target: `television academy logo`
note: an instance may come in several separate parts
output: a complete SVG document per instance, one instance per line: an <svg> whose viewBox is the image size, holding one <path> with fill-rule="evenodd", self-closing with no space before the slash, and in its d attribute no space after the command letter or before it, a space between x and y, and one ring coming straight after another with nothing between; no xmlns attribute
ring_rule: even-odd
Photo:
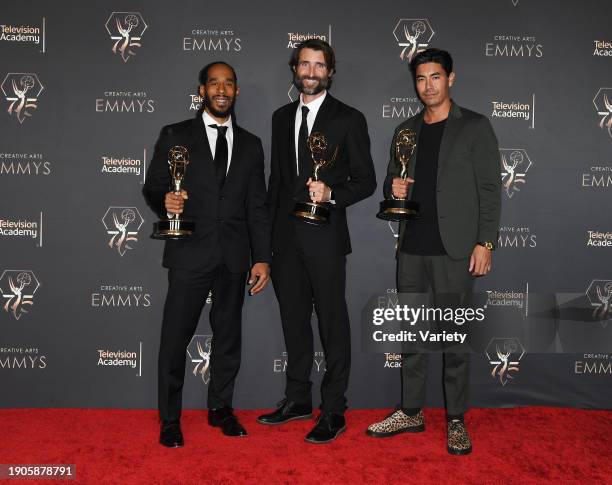
<svg viewBox="0 0 612 485"><path fill-rule="evenodd" d="M594 40L594 44L595 48L594 49L593 56L606 57L612 57L612 41Z"/></svg>
<svg viewBox="0 0 612 485"><path fill-rule="evenodd" d="M188 95L189 99L189 110L192 111L199 111L202 106L202 104L204 100L205 99L198 94L190 94Z"/></svg>
<svg viewBox="0 0 612 485"><path fill-rule="evenodd" d="M510 338L492 338L485 351L486 356L490 363L493 367L491 373L492 378L498 380L503 387L511 380L515 380L515 374L519 372L519 365L526 352L518 338L512 337Z"/></svg>
<svg viewBox="0 0 612 485"><path fill-rule="evenodd" d="M403 367L402 366L402 356L401 354L393 353L385 353L385 357L384 368L394 368L394 369Z"/></svg>
<svg viewBox="0 0 612 485"><path fill-rule="evenodd" d="M428 19L402 19L398 20L397 24L393 30L393 34L401 50L399 57L403 62L410 63L416 54L426 49L435 34Z"/></svg>
<svg viewBox="0 0 612 485"><path fill-rule="evenodd" d="M612 247L612 231L605 232L596 230L587 230L587 238L586 247Z"/></svg>
<svg viewBox="0 0 612 485"><path fill-rule="evenodd" d="M135 49L142 47L141 42L142 37L148 26L139 12L112 12L107 21L105 27L111 39L115 41L112 50L113 53L119 55L126 64L130 57L136 55Z"/></svg>
<svg viewBox="0 0 612 485"><path fill-rule="evenodd" d="M41 211L38 219L30 218L0 218L0 236L8 238L24 238L30 240L32 239L36 241L36 247L42 247L42 240L43 214Z"/></svg>
<svg viewBox="0 0 612 485"><path fill-rule="evenodd" d="M612 280L594 279L590 284L585 293L593 309L593 318L597 320L606 320L612 317ZM603 322L605 327L606 322Z"/></svg>
<svg viewBox="0 0 612 485"><path fill-rule="evenodd" d="M515 193L520 192L522 186L526 181L526 176L532 164L532 163L525 149L514 149L500 148L500 154L502 170L501 174L503 187L508 198L512 198Z"/></svg>
<svg viewBox="0 0 612 485"><path fill-rule="evenodd" d="M96 350L97 356L97 366L102 367L128 367L132 369L137 369L136 377L142 377L142 342L139 342L138 350L128 350L124 349L120 350L98 349Z"/></svg>
<svg viewBox="0 0 612 485"><path fill-rule="evenodd" d="M496 307L514 307L525 310L525 317L528 313L529 286L526 282L526 287L524 291L520 290L510 290L506 289L502 290L486 290L487 296L487 301L484 307L485 309L489 306Z"/></svg>
<svg viewBox="0 0 612 485"><path fill-rule="evenodd" d="M188 35L183 37L182 50L196 52L202 51L217 52L233 52L238 53L243 49L242 40L233 29L221 29L199 28L193 28Z"/></svg>
<svg viewBox="0 0 612 485"><path fill-rule="evenodd" d="M124 207L110 206L107 210L102 219L104 225L110 238L107 245L112 249L116 249L120 256L124 255L126 251L134 248L129 244L137 241L138 232L145 221L136 207Z"/></svg>
<svg viewBox="0 0 612 485"><path fill-rule="evenodd" d="M287 49L294 49L298 47L303 42L310 39L317 39L325 41L331 45L332 45L331 38L332 40L332 26L328 24L328 30L327 34L323 33L306 33L288 32L287 35L288 40Z"/></svg>
<svg viewBox="0 0 612 485"><path fill-rule="evenodd" d="M142 174L144 182L146 155L146 149L143 149L141 157L137 155L133 156L127 155L103 155L100 157L101 163L101 173L117 175L134 175L138 177Z"/></svg>
<svg viewBox="0 0 612 485"><path fill-rule="evenodd" d="M593 100L597 113L601 118L599 126L602 130L606 130L609 136L612 138L612 88L600 88L595 96Z"/></svg>
<svg viewBox="0 0 612 485"><path fill-rule="evenodd" d="M39 348L35 347L8 347L0 347L0 369L21 369L44 370L47 366L47 355L41 352Z"/></svg>
<svg viewBox="0 0 612 485"><path fill-rule="evenodd" d="M30 270L10 270L4 270L0 278L0 290L4 299L3 310L8 313L12 314L16 320L19 320L23 314L29 313L29 309L33 306L33 299L35 294L40 286L40 283L34 273Z"/></svg>
<svg viewBox="0 0 612 485"><path fill-rule="evenodd" d="M8 73L5 77L0 87L6 100L9 104L8 110L9 116L14 114L21 125L25 119L32 116L32 110L37 109L38 99L44 88L36 73Z"/></svg>
<svg viewBox="0 0 612 485"><path fill-rule="evenodd" d="M212 348L212 335L194 335L191 340L187 348L187 352L192 364L195 364L191 373L196 377L200 377L205 385L209 383L210 379L210 363Z"/></svg>
<svg viewBox="0 0 612 485"><path fill-rule="evenodd" d="M513 100L509 102L496 100L491 101L492 107L491 118L508 119L518 119L530 122L530 128L535 130L535 94L532 94L532 98L531 103L526 103Z"/></svg>
<svg viewBox="0 0 612 485"><path fill-rule="evenodd" d="M18 25L4 24L0 24L0 40L10 44L31 44L38 45L42 42L41 53L45 53L46 47L46 18L42 17L40 26L38 25L30 25L24 24Z"/></svg>
<svg viewBox="0 0 612 485"><path fill-rule="evenodd" d="M51 161L45 161L42 153L0 153L0 175L50 175L52 166Z"/></svg>

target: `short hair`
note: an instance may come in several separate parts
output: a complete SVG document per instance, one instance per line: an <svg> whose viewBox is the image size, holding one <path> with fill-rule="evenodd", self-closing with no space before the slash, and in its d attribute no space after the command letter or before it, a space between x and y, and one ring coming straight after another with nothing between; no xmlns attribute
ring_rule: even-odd
<svg viewBox="0 0 612 485"><path fill-rule="evenodd" d="M442 66L448 76L453 70L453 60L449 52L435 48L430 48L422 51L415 56L410 63L410 69L413 78L416 82L416 70L419 65L427 63L437 63Z"/></svg>
<svg viewBox="0 0 612 485"><path fill-rule="evenodd" d="M307 48L323 52L323 54L327 68L331 74L335 73L335 54L330 44L325 41L320 39L312 38L301 43L298 47L293 50L289 61L289 65L292 69L297 69L300 54L303 49Z"/></svg>
<svg viewBox="0 0 612 485"><path fill-rule="evenodd" d="M201 69L199 73L199 83L203 85L207 84L209 69L215 65L223 65L227 67L232 71L234 78L235 83L237 84L237 76L235 70L232 66L227 63L223 61L215 61L208 64Z"/></svg>

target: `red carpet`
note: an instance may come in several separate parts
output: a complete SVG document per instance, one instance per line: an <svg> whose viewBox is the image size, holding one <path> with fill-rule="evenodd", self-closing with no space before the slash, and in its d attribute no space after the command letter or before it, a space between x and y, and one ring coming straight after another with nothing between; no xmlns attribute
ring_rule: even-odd
<svg viewBox="0 0 612 485"><path fill-rule="evenodd" d="M186 446L181 449L166 449L157 444L158 435L157 414L153 411L50 409L1 410L0 463L41 464L76 463L76 483L105 484L162 484L237 483L247 484L302 483L325 484L459 483L479 484L612 483L612 412L549 408L517 408L513 409L474 409L465 417L474 445L473 454L457 458L447 454L443 411L439 409L426 410L426 432L418 434L406 434L387 439L368 438L364 432L368 424L383 417L386 411L376 410L351 411L347 415L348 430L335 442L327 445L311 445L302 440L313 423L297 421L280 427L264 427L255 422L258 411L238 411L238 415L251 435L245 438L228 438L206 424L206 414L202 411L186 411L182 423ZM58 482L14 480L9 483L54 483Z"/></svg>

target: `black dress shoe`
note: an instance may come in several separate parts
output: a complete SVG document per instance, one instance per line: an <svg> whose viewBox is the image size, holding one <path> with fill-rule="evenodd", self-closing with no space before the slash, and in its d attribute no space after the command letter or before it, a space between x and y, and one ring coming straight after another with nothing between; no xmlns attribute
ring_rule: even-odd
<svg viewBox="0 0 612 485"><path fill-rule="evenodd" d="M271 425L279 425L294 420L310 419L312 416L312 406L305 404L299 404L289 400L285 399L277 404L278 408L272 413L262 415L257 418L257 421L262 424Z"/></svg>
<svg viewBox="0 0 612 485"><path fill-rule="evenodd" d="M182 447L184 443L183 437L180 426L180 422L176 421L175 422L165 423L162 422L160 432L160 438L159 442L164 446L172 448Z"/></svg>
<svg viewBox="0 0 612 485"><path fill-rule="evenodd" d="M210 426L222 428L223 435L235 437L247 436L247 432L243 426L240 423L237 418L233 413L233 409L228 407L222 407L224 408L210 409L208 413L208 421Z"/></svg>
<svg viewBox="0 0 612 485"><path fill-rule="evenodd" d="M323 412L319 417L316 425L305 438L305 441L316 444L321 444L330 442L336 439L340 434L346 430L346 424L344 416L327 412Z"/></svg>

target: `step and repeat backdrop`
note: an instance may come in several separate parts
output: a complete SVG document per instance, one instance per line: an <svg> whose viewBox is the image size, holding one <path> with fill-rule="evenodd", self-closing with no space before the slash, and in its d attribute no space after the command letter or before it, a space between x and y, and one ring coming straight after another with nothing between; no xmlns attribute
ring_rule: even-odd
<svg viewBox="0 0 612 485"><path fill-rule="evenodd" d="M599 314L609 315L612 282L612 33L609 26L612 6L608 0L567 1L527 0L294 2L123 1L92 3L60 0L5 3L0 14L0 189L3 197L0 206L0 407L87 407L156 408L156 356L166 287L166 270L160 266L163 243L149 238L156 218L140 195L157 136L162 125L193 117L201 104L196 90L198 70L215 59L235 66L241 91L236 110L239 123L262 138L268 156L271 112L296 97L287 63L293 48L309 36L325 39L334 47L338 60L332 94L363 112L367 118L379 185L376 195L348 210L354 252L348 259L347 297L353 330L353 363L348 401L351 407L391 407L399 401L399 355L361 352L360 314L371 295L394 293L397 226L375 219L394 126L420 111L407 65L415 53L430 46L448 49L455 58L457 80L452 95L458 104L488 115L499 139L503 210L492 274L478 281L478 290L491 292L491 303L524 309L531 293L580 293ZM612 401L612 352L537 354L526 351L517 336L508 331L485 352L473 356L472 401L475 406L548 405L609 408ZM277 304L271 286L263 294L245 299L243 361L234 401L237 408L272 407L283 394L286 359ZM211 333L208 322L211 294L196 333L187 350L184 407L205 408ZM427 399L432 406L442 405L440 359L433 358ZM313 380L319 384L326 363L321 347L314 355ZM508 370L497 372L499 347L507 351Z"/></svg>

